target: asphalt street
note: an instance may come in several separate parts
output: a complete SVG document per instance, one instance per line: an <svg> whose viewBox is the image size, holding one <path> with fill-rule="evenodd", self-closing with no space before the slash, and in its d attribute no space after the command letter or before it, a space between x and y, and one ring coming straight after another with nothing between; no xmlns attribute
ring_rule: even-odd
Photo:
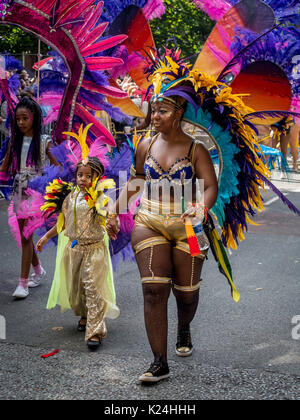
<svg viewBox="0 0 300 420"><path fill-rule="evenodd" d="M40 256L48 277L41 286L31 290L30 295L26 300L16 301L11 296L16 286L19 273L20 253L11 237L7 223L7 203L0 200L0 314L6 320L6 339L0 340L0 399L87 399L110 400L156 400L255 399L300 399L300 306L299 302L300 262L300 217L295 215L275 197L272 192L265 199L266 211L254 219L258 226L250 226L246 239L230 256L235 283L242 297L238 304L233 301L226 280L219 272L211 254L204 267L198 312L192 326L192 333L195 350L191 358L181 359L175 355L174 348L176 341L176 311L174 297L170 297L169 314L169 362L171 375L169 379L151 387L140 385L137 378L150 364L152 357L144 328L142 295L137 266L133 263L122 263L115 274L116 298L122 314L117 320L107 320L108 336L96 353L90 353L87 349L82 335L76 331L77 320L70 311L61 315L59 308L49 311L45 309L54 271L55 249L50 247ZM293 181L279 181L275 183L300 210L300 178L297 174ZM52 357L42 360L41 355L57 349L61 350Z"/></svg>

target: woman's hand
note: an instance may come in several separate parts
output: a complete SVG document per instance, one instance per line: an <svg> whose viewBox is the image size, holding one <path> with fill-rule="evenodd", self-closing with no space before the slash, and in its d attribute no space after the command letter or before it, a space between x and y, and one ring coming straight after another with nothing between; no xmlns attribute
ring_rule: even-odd
<svg viewBox="0 0 300 420"><path fill-rule="evenodd" d="M186 222L186 218L191 218L193 223L193 224L198 222L198 221L202 222L204 220L205 214L205 207L202 205L198 205L196 206L191 203L189 203L185 212L182 214L181 219L184 224Z"/></svg>
<svg viewBox="0 0 300 420"><path fill-rule="evenodd" d="M43 248L48 242L49 239L48 239L47 235L45 235L37 242L36 249L38 252L42 252Z"/></svg>
<svg viewBox="0 0 300 420"><path fill-rule="evenodd" d="M120 230L120 223L118 218L108 218L106 226L107 232L110 238L114 240L118 239L117 238L117 236Z"/></svg>

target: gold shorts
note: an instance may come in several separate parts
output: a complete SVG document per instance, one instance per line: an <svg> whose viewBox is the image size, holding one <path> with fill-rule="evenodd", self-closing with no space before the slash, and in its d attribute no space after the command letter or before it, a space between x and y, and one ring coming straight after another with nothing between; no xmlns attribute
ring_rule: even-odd
<svg viewBox="0 0 300 420"><path fill-rule="evenodd" d="M158 243L156 245L167 243L173 244L173 247L189 254L190 252L185 227L179 215L168 215L168 216L151 213L145 209L141 209L135 217L135 226L144 226L155 232L155 238ZM209 248L209 241L204 233L200 236L199 245L202 253L197 258L205 259ZM146 248L147 243L149 239L141 242L134 247L135 252L139 252ZM161 236L161 241L157 238ZM143 248L143 244L146 246Z"/></svg>

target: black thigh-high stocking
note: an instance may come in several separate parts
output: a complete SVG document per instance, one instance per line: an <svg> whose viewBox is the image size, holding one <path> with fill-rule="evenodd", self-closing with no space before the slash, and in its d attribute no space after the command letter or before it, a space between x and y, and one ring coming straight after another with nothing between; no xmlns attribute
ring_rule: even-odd
<svg viewBox="0 0 300 420"><path fill-rule="evenodd" d="M155 362L160 361L167 362L167 347L168 325L168 303L171 287L170 285L143 285L144 303L144 309L145 325L149 342L153 353Z"/></svg>
<svg viewBox="0 0 300 420"><path fill-rule="evenodd" d="M154 246L147 248L137 254L136 258L140 273L142 279L149 278L149 282L143 283L144 311L145 325L149 341L154 357L154 361L158 361L167 362L167 347L168 321L167 317L168 313L168 301L171 289L171 283L166 280L171 278L172 273L171 250L171 245L167 243ZM132 233L132 242L133 246L149 238L158 237L156 233L147 228L137 226ZM153 276L156 282L150 282Z"/></svg>
<svg viewBox="0 0 300 420"><path fill-rule="evenodd" d="M175 248L173 251L174 277L174 283L173 292L176 299L178 314L178 331L188 331L190 327L190 324L194 318L198 307L199 299L199 289L187 291L201 282L201 275L203 264L203 260L198 258L192 257L188 254ZM176 286L187 288L185 291L176 289Z"/></svg>

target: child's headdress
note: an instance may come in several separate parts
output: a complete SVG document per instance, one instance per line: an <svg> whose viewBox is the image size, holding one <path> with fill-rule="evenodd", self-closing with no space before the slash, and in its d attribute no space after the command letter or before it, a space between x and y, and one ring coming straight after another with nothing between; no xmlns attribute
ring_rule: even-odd
<svg viewBox="0 0 300 420"><path fill-rule="evenodd" d="M84 129L82 124L79 129L78 134L71 132L64 132L63 134L67 135L77 140L77 142L68 142L68 147L70 151L68 158L76 167L89 165L101 178L104 173L104 168L106 165L106 156L107 150L103 143L100 139L95 141L89 146L87 142L87 134L92 124L88 124Z"/></svg>

